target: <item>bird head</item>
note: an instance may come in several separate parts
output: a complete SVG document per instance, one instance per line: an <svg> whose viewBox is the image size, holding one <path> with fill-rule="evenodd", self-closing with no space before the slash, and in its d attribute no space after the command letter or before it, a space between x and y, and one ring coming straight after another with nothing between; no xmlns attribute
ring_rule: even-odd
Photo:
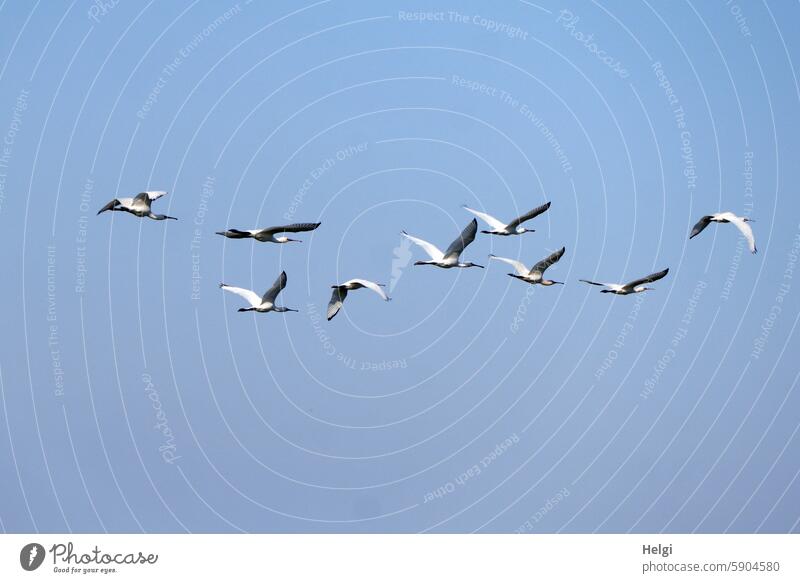
<svg viewBox="0 0 800 583"><path fill-rule="evenodd" d="M535 229L529 229L521 226L516 228L516 231L518 234L531 233L535 232Z"/></svg>

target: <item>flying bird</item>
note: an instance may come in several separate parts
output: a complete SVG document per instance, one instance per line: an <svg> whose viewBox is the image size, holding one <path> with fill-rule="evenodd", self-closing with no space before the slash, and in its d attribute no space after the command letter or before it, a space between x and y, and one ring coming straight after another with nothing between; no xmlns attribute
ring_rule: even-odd
<svg viewBox="0 0 800 583"><path fill-rule="evenodd" d="M261 297L253 291L220 283L220 287L224 290L238 295L245 299L251 306L247 308L239 308L238 311L243 312L253 311L263 313L274 311L275 312L297 312L298 310L289 308L276 306L275 301L279 293L285 288L287 281L286 271L283 271L270 288Z"/></svg>
<svg viewBox="0 0 800 583"><path fill-rule="evenodd" d="M384 285L361 279L352 279L340 284L332 285L333 291L327 310L327 320L330 321L340 310L349 291L364 288L370 289L379 295L383 300L387 301L391 300L383 290Z"/></svg>
<svg viewBox="0 0 800 583"><path fill-rule="evenodd" d="M151 206L152 202L168 193L164 191L146 191L138 194L134 197L130 198L115 198L97 212L98 215L106 211L122 211L127 212L141 218L146 217L155 220L161 220L170 219L177 220L176 217L169 216L162 214L154 214L151 210Z"/></svg>
<svg viewBox="0 0 800 583"><path fill-rule="evenodd" d="M417 245L423 248L427 254L432 258L428 261L417 261L413 265L433 265L438 267L447 269L456 267L460 268L477 267L484 267L471 262L459 262L460 256L464 250L475 238L477 230L477 220L473 219L462 232L457 239L452 242L444 253L434 245L426 241L412 236L403 231L402 235Z"/></svg>
<svg viewBox="0 0 800 583"><path fill-rule="evenodd" d="M537 263L530 269L519 261L493 255L488 256L492 259L506 263L514 267L516 274L512 273L508 275L531 284L539 284L545 286L550 286L556 284L564 284L562 282L545 279L543 276L546 269L555 263L558 262L565 252L565 247L563 247Z"/></svg>
<svg viewBox="0 0 800 583"><path fill-rule="evenodd" d="M689 238L691 239L703 231L711 222L722 223L731 223L735 225L746 239L752 254L757 252L754 235L752 229L748 223L754 221L746 217L740 217L731 212L722 212L711 215L707 215L703 217L697 222L693 228Z"/></svg>
<svg viewBox="0 0 800 583"><path fill-rule="evenodd" d="M534 232L534 229L528 229L519 225L547 211L552 203L548 202L543 205L537 207L506 224L490 215L473 209L466 205L462 205L464 209L480 218L490 226L492 230L481 230L482 233L502 236L519 235L528 232Z"/></svg>
<svg viewBox="0 0 800 583"><path fill-rule="evenodd" d="M284 243L293 242L301 242L300 240L294 239L284 236L274 236L278 233L295 233L299 232L312 231L319 227L322 223L319 222L315 223L300 223L282 226L276 226L263 229L246 230L230 229L223 231L216 232L216 234L224 236L228 238L236 239L253 238L260 242Z"/></svg>
<svg viewBox="0 0 800 583"><path fill-rule="evenodd" d="M669 269L664 270L630 282L625 284L607 283L599 283L581 279L580 281L593 285L606 287L607 289L601 290L601 293L613 293L617 295L626 295L643 292L654 288L645 287L645 284L660 280L668 274Z"/></svg>

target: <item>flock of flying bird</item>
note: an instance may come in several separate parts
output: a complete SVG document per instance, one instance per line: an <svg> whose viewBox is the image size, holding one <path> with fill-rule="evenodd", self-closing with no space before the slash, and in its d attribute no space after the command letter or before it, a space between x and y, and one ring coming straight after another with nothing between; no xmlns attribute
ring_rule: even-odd
<svg viewBox="0 0 800 583"><path fill-rule="evenodd" d="M456 268L485 267L474 263L461 261L461 256L467 246L474 241L478 228L477 219L473 218L458 237L443 251L430 242L410 235L403 230L402 235L427 253L430 260L416 261L414 265L430 265L445 269ZM261 296L250 290L221 283L220 288L240 296L249 303L249 307L239 308L238 312L288 312L297 310L275 305L277 297L287 284L287 277L284 270L271 287ZM312 223L302 223L251 230L229 229L215 233L233 240L251 238L258 241L281 244L299 241L283 234L313 231L322 223ZM517 260L491 255L490 258L511 265L515 272L507 275L530 284L548 286L564 283L544 278L545 271L560 260L566 251L563 247L530 267ZM97 214L107 211L123 211L138 217L156 220L177 219L170 216L152 213L151 206L153 202L168 193L164 191L145 191L131 198L115 198L102 208ZM500 236L514 236L535 231L521 225L547 211L552 203L548 202L514 219L510 223L505 223L488 214L475 210L464 205L464 209L484 221L491 228L480 231L485 234ZM332 286L333 292L327 308L327 319L331 320L340 310L348 292L362 288L371 290L387 301L391 300L383 289L384 285L367 280L355 278ZM710 223L730 223L736 226L746 239L751 253L756 253L755 239L747 217L739 217L730 211L703 216L694 226L689 238L693 238L703 231ZM663 270L626 283L602 283L585 280L579 281L606 288L600 292L626 295L643 292L652 289L645 285L659 280L668 275L669 269Z"/></svg>

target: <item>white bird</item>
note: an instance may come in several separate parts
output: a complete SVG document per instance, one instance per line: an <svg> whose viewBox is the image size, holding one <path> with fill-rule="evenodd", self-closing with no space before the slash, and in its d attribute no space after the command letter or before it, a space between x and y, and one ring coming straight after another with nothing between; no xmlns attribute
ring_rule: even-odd
<svg viewBox="0 0 800 583"><path fill-rule="evenodd" d="M278 233L282 233L286 232L291 233L312 231L319 227L322 223L319 222L315 223L300 223L282 226L277 226L261 229L247 230L229 229L225 231L215 232L219 235L234 239L253 238L261 242L284 243L302 241L295 239L291 239L285 236L274 236Z"/></svg>
<svg viewBox="0 0 800 583"><path fill-rule="evenodd" d="M274 311L275 312L297 312L298 310L282 307L275 306L275 300L279 293L285 288L287 281L286 273L284 270L269 289L261 297L253 291L220 283L220 287L224 290L238 295L245 299L250 305L250 308L238 308L239 312L253 311L263 313Z"/></svg>
<svg viewBox="0 0 800 583"><path fill-rule="evenodd" d="M722 212L702 217L694 226L689 238L691 239L703 231L711 222L722 223L731 223L735 225L746 239L752 254L757 252L754 235L752 229L748 223L754 221L746 217L740 217L731 212Z"/></svg>
<svg viewBox="0 0 800 583"><path fill-rule="evenodd" d="M140 218L145 217L155 220L161 220L170 219L177 220L176 217L169 216L161 214L154 214L151 210L151 203L161 197L168 193L164 191L146 191L138 194L134 197L130 198L116 198L111 201L96 213L99 214L106 211L122 211L130 213Z"/></svg>
<svg viewBox="0 0 800 583"><path fill-rule="evenodd" d="M546 286L550 286L556 284L563 284L563 282L555 281L543 278L544 273L547 268L559 261L565 252L565 246L537 263L530 269L519 261L493 255L488 256L492 259L504 262L513 266L517 274L507 274L510 276L521 280L531 284L538 284Z"/></svg>
<svg viewBox="0 0 800 583"><path fill-rule="evenodd" d="M333 291L327 310L327 320L330 321L340 310L349 291L364 288L370 289L379 295L385 301L391 300L383 290L384 284L380 284L362 279L352 279L340 284L332 285Z"/></svg>
<svg viewBox="0 0 800 583"><path fill-rule="evenodd" d="M461 268L474 267L484 267L471 262L460 262L459 259L462 252L475 238L477 230L477 220L473 219L462 232L457 239L452 242L444 253L434 245L424 240L408 235L404 230L401 234L408 239L425 250L425 251L432 259L428 261L417 261L413 265L433 265L438 267L447 269L457 267Z"/></svg>
<svg viewBox="0 0 800 583"><path fill-rule="evenodd" d="M664 270L630 282L625 284L607 283L599 283L581 279L580 281L593 285L606 287L610 289L601 290L601 293L613 293L617 295L626 295L643 292L654 288L645 287L645 284L659 280L668 274L669 270L668 268Z"/></svg>
<svg viewBox="0 0 800 583"><path fill-rule="evenodd" d="M521 223L525 222L547 211L552 203L548 202L543 205L537 207L506 224L490 215L473 209L463 204L464 209L480 218L490 226L492 230L481 230L482 233L502 236L519 235L528 232L534 232L535 230L522 227Z"/></svg>

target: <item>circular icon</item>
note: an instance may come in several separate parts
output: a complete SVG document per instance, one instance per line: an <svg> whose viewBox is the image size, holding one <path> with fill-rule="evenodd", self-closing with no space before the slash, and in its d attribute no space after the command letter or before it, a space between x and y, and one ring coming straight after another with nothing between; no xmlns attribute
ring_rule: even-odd
<svg viewBox="0 0 800 583"><path fill-rule="evenodd" d="M35 543L29 543L23 547L20 553L20 563L23 569L27 571L33 571L40 567L45 558L45 549L41 544Z"/></svg>

